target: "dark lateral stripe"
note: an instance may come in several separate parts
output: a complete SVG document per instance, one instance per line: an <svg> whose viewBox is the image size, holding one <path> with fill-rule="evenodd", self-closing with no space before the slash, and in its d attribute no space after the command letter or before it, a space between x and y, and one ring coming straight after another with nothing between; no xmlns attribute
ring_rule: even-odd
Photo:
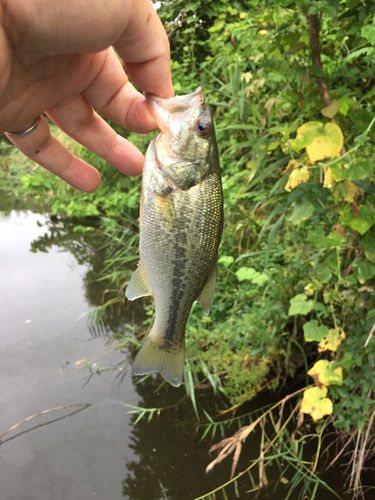
<svg viewBox="0 0 375 500"><path fill-rule="evenodd" d="M186 321L180 326L179 316L181 313L181 307L186 286L184 283L186 275L187 253L188 241L187 232L190 220L186 213L180 213L179 227L186 229L181 231L180 230L178 237L175 242L173 268L173 274L170 305L169 307L167 325L166 338L168 342L176 341L177 328L181 327L185 328Z"/></svg>

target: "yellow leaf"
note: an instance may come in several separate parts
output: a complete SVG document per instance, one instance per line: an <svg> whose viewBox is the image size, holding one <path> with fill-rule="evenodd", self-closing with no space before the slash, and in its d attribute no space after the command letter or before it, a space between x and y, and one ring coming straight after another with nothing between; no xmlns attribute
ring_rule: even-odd
<svg viewBox="0 0 375 500"><path fill-rule="evenodd" d="M321 352L329 350L336 352L338 347L346 337L345 332L340 328L334 328L330 329L328 334L318 345L318 351Z"/></svg>
<svg viewBox="0 0 375 500"><path fill-rule="evenodd" d="M342 375L342 367L337 367L337 363L334 361L330 362L323 359L316 362L312 368L307 373L313 378L315 382L320 388L324 386L333 385L342 385L343 378Z"/></svg>
<svg viewBox="0 0 375 500"><path fill-rule="evenodd" d="M314 421L316 421L320 419L326 415L332 414L333 408L333 404L330 399L325 397L327 394L327 390L326 386L321 389L318 387L312 387L314 388L309 388L304 391L301 408L301 411L311 415Z"/></svg>
<svg viewBox="0 0 375 500"><path fill-rule="evenodd" d="M359 191L359 189L353 182L349 181L345 181L345 187L347 191L347 196L343 199L346 201L353 203L355 197Z"/></svg>
<svg viewBox="0 0 375 500"><path fill-rule="evenodd" d="M300 164L298 160L292 159L290 160L289 160L288 164L284 172L285 173L286 173L293 169L298 167Z"/></svg>
<svg viewBox="0 0 375 500"><path fill-rule="evenodd" d="M297 129L297 137L293 140L290 141L291 146L298 151L304 147L305 147L311 162L314 163L319 160L327 158L333 158L338 156L343 146L343 135L341 129L337 124L331 123L323 124L320 122L311 121L304 124Z"/></svg>
<svg viewBox="0 0 375 500"><path fill-rule="evenodd" d="M247 13L243 12L241 12L239 17L242 19L245 19L247 15Z"/></svg>
<svg viewBox="0 0 375 500"><path fill-rule="evenodd" d="M328 167L326 170L324 182L324 187L332 187L335 183L335 179L334 179L331 167Z"/></svg>
<svg viewBox="0 0 375 500"><path fill-rule="evenodd" d="M318 280L314 280L304 287L305 291L310 295L312 295L317 291L319 291L322 287L322 285Z"/></svg>
<svg viewBox="0 0 375 500"><path fill-rule="evenodd" d="M329 105L321 110L322 115L328 118L333 118L335 115L339 110L339 104L337 100L333 100Z"/></svg>
<svg viewBox="0 0 375 500"><path fill-rule="evenodd" d="M263 29L259 31L258 34L262 35L262 36L266 35L268 31L265 29Z"/></svg>
<svg viewBox="0 0 375 500"><path fill-rule="evenodd" d="M343 139L342 134L340 128L341 139L340 141L336 140L331 142L330 140L327 141L322 138L316 138L311 145L306 147L306 151L312 163L327 158L333 158L339 155L343 145ZM334 123L328 123L327 126L330 125L334 126L338 128Z"/></svg>
<svg viewBox="0 0 375 500"><path fill-rule="evenodd" d="M306 168L301 168L299 169L293 169L293 170L290 175L287 183L285 186L285 190L289 191L290 192L298 186L299 184L307 182L310 176L310 171Z"/></svg>

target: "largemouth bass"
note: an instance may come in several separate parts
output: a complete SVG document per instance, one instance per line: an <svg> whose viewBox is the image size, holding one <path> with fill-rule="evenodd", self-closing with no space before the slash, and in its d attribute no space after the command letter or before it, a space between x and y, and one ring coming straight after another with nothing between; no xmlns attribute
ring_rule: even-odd
<svg viewBox="0 0 375 500"><path fill-rule="evenodd" d="M223 225L223 199L218 152L212 116L205 102L203 88L199 87L194 93L167 99L151 96L147 97L161 131L148 147L144 163L140 215L140 261L125 292L130 301L143 296L153 295L155 303L155 320L152 328L141 347L133 363L133 374L140 375L158 372L173 386L178 387L182 382L184 370L185 328L192 305L195 300L199 301L205 313L209 314L215 290L218 247L220 242Z"/></svg>

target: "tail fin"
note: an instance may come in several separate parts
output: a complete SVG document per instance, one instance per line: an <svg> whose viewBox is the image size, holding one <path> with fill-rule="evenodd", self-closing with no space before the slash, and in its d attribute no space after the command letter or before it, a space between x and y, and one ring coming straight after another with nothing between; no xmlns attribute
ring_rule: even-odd
<svg viewBox="0 0 375 500"><path fill-rule="evenodd" d="M164 342L164 338L159 340L155 339L156 335L151 331L143 343L133 363L132 371L134 375L143 375L155 372L160 373L165 380L175 387L179 387L182 382L184 370L184 342L170 345Z"/></svg>

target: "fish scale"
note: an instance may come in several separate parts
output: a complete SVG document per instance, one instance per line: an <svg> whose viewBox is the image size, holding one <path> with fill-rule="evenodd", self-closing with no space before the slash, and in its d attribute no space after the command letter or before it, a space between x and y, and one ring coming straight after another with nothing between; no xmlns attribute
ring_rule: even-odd
<svg viewBox="0 0 375 500"><path fill-rule="evenodd" d="M133 364L133 374L158 372L175 387L182 383L184 367L184 346L185 328L193 302L198 299L208 315L215 289L217 254L223 226L223 200L218 153L213 123L204 99L203 91L200 87L195 93L170 99L149 98L162 132L151 142L146 154L143 176L140 227L140 263L127 288L127 297L132 300L145 295L153 295L155 302L155 321ZM209 135L201 138L198 126L203 124L210 127Z"/></svg>

